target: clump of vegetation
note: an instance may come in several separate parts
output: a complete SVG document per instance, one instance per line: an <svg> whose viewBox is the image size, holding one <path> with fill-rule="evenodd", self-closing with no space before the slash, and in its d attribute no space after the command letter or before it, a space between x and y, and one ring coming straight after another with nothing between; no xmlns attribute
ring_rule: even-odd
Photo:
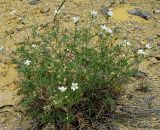
<svg viewBox="0 0 160 130"><path fill-rule="evenodd" d="M69 124L76 121L76 114L80 112L87 118L94 117L98 118L105 112L114 111L118 95L123 94L124 92L123 84L128 80L136 66L137 60L137 56L141 53L133 53L132 48L129 42L124 41L119 44L115 43L114 31L113 31L105 25L97 25L96 20L97 12L93 11L91 13L91 21L89 26L83 27L79 27L79 17L73 17L74 30L70 30L66 29L60 30L59 15L56 14L55 25L52 30L42 33L38 32L37 29L33 29L32 38L29 38L17 48L17 58L13 61L17 64L17 68L21 76L20 91L22 95L22 103L28 112L32 117L38 119L43 124L51 123L52 124Z"/></svg>

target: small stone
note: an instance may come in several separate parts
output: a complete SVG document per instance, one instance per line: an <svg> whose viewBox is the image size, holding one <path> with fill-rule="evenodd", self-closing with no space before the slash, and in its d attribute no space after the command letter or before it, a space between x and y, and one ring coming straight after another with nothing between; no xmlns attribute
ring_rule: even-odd
<svg viewBox="0 0 160 130"><path fill-rule="evenodd" d="M147 77L147 74L141 71L138 71L134 73L133 76L134 77L140 78L144 78Z"/></svg>
<svg viewBox="0 0 160 130"><path fill-rule="evenodd" d="M159 61L160 61L160 56L156 56L155 58Z"/></svg>
<svg viewBox="0 0 160 130"><path fill-rule="evenodd" d="M109 11L107 7L103 6L102 6L100 10L101 13L106 16L108 15L108 11Z"/></svg>
<svg viewBox="0 0 160 130"><path fill-rule="evenodd" d="M155 34L158 36L156 37L160 37L160 33Z"/></svg>
<svg viewBox="0 0 160 130"><path fill-rule="evenodd" d="M144 12L141 10L137 8L133 9L128 10L128 13L134 15L138 16L145 19L146 20L150 19L152 17L150 13Z"/></svg>
<svg viewBox="0 0 160 130"><path fill-rule="evenodd" d="M128 0L121 0L121 2L119 3L123 4L128 2Z"/></svg>
<svg viewBox="0 0 160 130"><path fill-rule="evenodd" d="M31 5L35 5L39 3L37 2L40 0L29 0L29 2L27 2Z"/></svg>
<svg viewBox="0 0 160 130"><path fill-rule="evenodd" d="M14 30L13 29L9 29L5 31L7 32L6 33L9 35L14 34Z"/></svg>
<svg viewBox="0 0 160 130"><path fill-rule="evenodd" d="M17 32L22 30L22 28L18 27L14 29L17 31Z"/></svg>
<svg viewBox="0 0 160 130"><path fill-rule="evenodd" d="M44 6L40 8L40 13L46 13L50 11L50 8L46 6Z"/></svg>
<svg viewBox="0 0 160 130"><path fill-rule="evenodd" d="M157 9L153 11L153 13L158 14L160 14L160 9Z"/></svg>

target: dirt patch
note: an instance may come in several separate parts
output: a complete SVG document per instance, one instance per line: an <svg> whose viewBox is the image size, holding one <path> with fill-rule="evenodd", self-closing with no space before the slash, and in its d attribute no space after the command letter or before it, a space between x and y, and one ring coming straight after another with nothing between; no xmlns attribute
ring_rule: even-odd
<svg viewBox="0 0 160 130"><path fill-rule="evenodd" d="M149 21L143 19L137 16L134 16L128 13L127 11L130 9L136 8L134 7L136 6L125 5L121 5L123 6L115 7L113 10L114 14L112 18L114 18L112 19L118 22L132 21L137 22L142 24L149 23Z"/></svg>

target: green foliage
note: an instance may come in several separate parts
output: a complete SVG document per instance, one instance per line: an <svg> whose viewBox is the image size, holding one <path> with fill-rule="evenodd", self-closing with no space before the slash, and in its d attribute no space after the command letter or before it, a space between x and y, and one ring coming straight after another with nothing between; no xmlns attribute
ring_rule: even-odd
<svg viewBox="0 0 160 130"><path fill-rule="evenodd" d="M123 84L127 81L135 67L135 61L137 61L131 47L125 47L121 44L114 43L115 39L112 33L108 32L97 25L93 24L89 27L78 28L78 22L75 22L75 30L71 31L66 29L59 31L59 21L56 27L54 26L53 30L47 31L47 33L40 33L35 28L33 29L32 38L26 40L22 45L17 48L17 58L15 58L15 63L17 64L17 68L20 74L22 74L20 92L23 96L22 103L26 108L32 117L39 119L43 123L56 123L54 122L68 123L72 122L75 118L77 111L80 111L87 116L94 116L99 117L103 110L112 111L116 105L116 98L124 92Z"/></svg>

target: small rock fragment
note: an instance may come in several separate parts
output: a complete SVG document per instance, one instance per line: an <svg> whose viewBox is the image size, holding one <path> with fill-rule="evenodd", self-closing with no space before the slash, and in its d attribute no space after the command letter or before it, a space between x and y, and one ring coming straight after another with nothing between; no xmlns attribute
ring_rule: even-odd
<svg viewBox="0 0 160 130"><path fill-rule="evenodd" d="M128 13L134 15L138 16L145 19L146 20L150 19L152 17L150 13L144 12L141 10L137 8L133 9L128 10Z"/></svg>
<svg viewBox="0 0 160 130"><path fill-rule="evenodd" d="M107 7L103 5L102 7L101 5L100 11L103 15L108 16L112 16L113 15L112 10L113 5L114 6L116 2L113 2L108 6Z"/></svg>
<svg viewBox="0 0 160 130"><path fill-rule="evenodd" d="M7 32L6 33L9 35L14 34L14 30L10 29L9 29L5 31Z"/></svg>
<svg viewBox="0 0 160 130"><path fill-rule="evenodd" d="M153 13L158 14L160 14L160 9L157 9L153 11Z"/></svg>
<svg viewBox="0 0 160 130"><path fill-rule="evenodd" d="M27 2L31 5L35 5L39 3L37 2L40 0L29 0L29 2Z"/></svg>
<svg viewBox="0 0 160 130"><path fill-rule="evenodd" d="M142 78L147 77L147 74L141 71L138 71L134 73L133 76L133 77Z"/></svg>
<svg viewBox="0 0 160 130"><path fill-rule="evenodd" d="M40 8L40 13L46 13L50 11L50 8L46 6L44 6Z"/></svg>
<svg viewBox="0 0 160 130"><path fill-rule="evenodd" d="M128 0L121 0L120 3L123 4L128 2Z"/></svg>
<svg viewBox="0 0 160 130"><path fill-rule="evenodd" d="M160 37L160 33L155 34L158 36L156 37Z"/></svg>
<svg viewBox="0 0 160 130"><path fill-rule="evenodd" d="M22 30L22 28L18 27L14 29L17 31L17 32Z"/></svg>
<svg viewBox="0 0 160 130"><path fill-rule="evenodd" d="M160 56L156 56L155 58L159 61L160 61Z"/></svg>
<svg viewBox="0 0 160 130"><path fill-rule="evenodd" d="M115 124L113 124L109 126L109 130L120 130L119 126Z"/></svg>

